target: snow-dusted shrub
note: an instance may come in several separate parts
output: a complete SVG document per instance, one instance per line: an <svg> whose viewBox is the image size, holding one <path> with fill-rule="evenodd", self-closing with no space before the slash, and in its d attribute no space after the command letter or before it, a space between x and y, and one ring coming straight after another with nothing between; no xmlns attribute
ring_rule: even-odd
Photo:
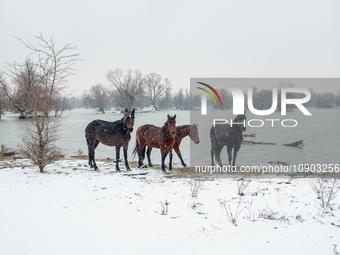
<svg viewBox="0 0 340 255"><path fill-rule="evenodd" d="M192 198L193 198L197 197L198 193L203 189L203 179L194 178L196 179L192 179L188 181L188 182L190 186L190 193Z"/></svg>
<svg viewBox="0 0 340 255"><path fill-rule="evenodd" d="M312 190L316 193L318 201L318 204L324 209L330 208L331 209L333 205L332 202L336 197L338 192L339 192L340 186L339 179L337 178L317 178L317 179L311 182L310 183Z"/></svg>
<svg viewBox="0 0 340 255"><path fill-rule="evenodd" d="M226 215L229 221L230 222L234 225L237 226L237 220L240 215L245 208L245 206L242 206L243 202L243 199L241 195L238 199L236 206L233 206L233 208L230 206L231 202L235 199L232 199L228 201L224 200L220 200L220 206L224 208L226 213Z"/></svg>

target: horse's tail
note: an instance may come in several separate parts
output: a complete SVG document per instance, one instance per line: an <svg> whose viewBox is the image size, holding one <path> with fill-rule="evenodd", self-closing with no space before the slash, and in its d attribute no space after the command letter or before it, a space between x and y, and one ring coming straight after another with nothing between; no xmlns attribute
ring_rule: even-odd
<svg viewBox="0 0 340 255"><path fill-rule="evenodd" d="M137 153L139 154L140 150L139 149L139 145L137 137L136 139L136 143L134 149L132 153L133 155L133 157L134 159Z"/></svg>

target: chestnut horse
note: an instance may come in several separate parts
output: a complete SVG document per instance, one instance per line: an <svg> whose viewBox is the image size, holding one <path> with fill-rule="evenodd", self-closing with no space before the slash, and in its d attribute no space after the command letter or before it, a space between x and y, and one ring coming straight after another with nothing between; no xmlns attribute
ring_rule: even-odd
<svg viewBox="0 0 340 255"><path fill-rule="evenodd" d="M189 136L197 145L199 142L198 127L197 129L198 124L194 124L192 125L186 125L178 126L176 127L175 142L173 146L174 151L176 152L183 166L185 167L187 166L182 158L182 157L179 146L180 146L182 139L189 135ZM152 147L148 145L147 153L148 163L149 167L153 167L151 161L150 157L151 153L153 147Z"/></svg>
<svg viewBox="0 0 340 255"><path fill-rule="evenodd" d="M163 127L157 127L153 125L147 124L139 127L136 133L136 144L135 148L133 152L135 155L138 151L139 160L139 164L138 162L139 167L143 167L143 161L145 157L145 150L146 145L151 147L160 148L161 152L161 159L162 163L161 167L163 172L165 172L165 167L164 162L168 153L170 158L169 169L171 172L172 168L172 152L173 146L175 142L176 124L176 114L172 118L169 114L167 117L168 118Z"/></svg>
<svg viewBox="0 0 340 255"><path fill-rule="evenodd" d="M127 156L128 144L131 137L130 133L133 131L134 121L135 115L134 117L135 109L129 112L126 108L123 119L113 122L109 122L101 120L95 120L88 124L85 130L85 135L88 147L89 159L89 164L91 168L98 169L95 160L95 155L94 151L100 142L108 146L116 146L116 171L120 172L119 166L120 152L120 148L123 146L124 155L126 170L131 171L128 163Z"/></svg>

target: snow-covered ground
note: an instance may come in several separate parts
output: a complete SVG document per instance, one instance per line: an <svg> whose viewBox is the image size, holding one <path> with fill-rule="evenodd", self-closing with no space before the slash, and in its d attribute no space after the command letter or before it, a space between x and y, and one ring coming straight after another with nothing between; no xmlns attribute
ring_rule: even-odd
<svg viewBox="0 0 340 255"><path fill-rule="evenodd" d="M135 169L131 172L116 173L112 163L98 162L100 170L96 172L89 169L85 160L61 160L47 167L46 173L42 174L26 160L17 160L9 166L5 167L6 161L0 162L0 255L25 254L35 255L100 254L307 254L336 254L336 250L340 251L340 195L333 202L333 209L324 214L319 205L317 197L309 184L315 179L308 178L294 179L283 177L278 178L256 177L240 180L240 175L230 179L206 179L200 182L186 178L169 178L158 169ZM228 219L227 210L235 214L238 207L240 214L234 226ZM194 184L203 185L196 197L192 197L192 188ZM242 197L237 193L240 185L245 185Z"/></svg>

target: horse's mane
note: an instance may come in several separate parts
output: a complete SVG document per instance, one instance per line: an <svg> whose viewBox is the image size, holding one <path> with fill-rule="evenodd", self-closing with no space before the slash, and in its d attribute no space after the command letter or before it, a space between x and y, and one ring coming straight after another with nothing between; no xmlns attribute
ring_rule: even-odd
<svg viewBox="0 0 340 255"><path fill-rule="evenodd" d="M191 127L191 125L184 125L180 126L177 126L183 128Z"/></svg>
<svg viewBox="0 0 340 255"><path fill-rule="evenodd" d="M237 115L234 120L234 122L238 121L241 117L243 115Z"/></svg>
<svg viewBox="0 0 340 255"><path fill-rule="evenodd" d="M168 121L166 121L162 127L162 131L165 132L166 132L166 126L168 123Z"/></svg>
<svg viewBox="0 0 340 255"><path fill-rule="evenodd" d="M122 119L114 121L115 122L111 122L117 125L120 125L124 123L123 118Z"/></svg>

